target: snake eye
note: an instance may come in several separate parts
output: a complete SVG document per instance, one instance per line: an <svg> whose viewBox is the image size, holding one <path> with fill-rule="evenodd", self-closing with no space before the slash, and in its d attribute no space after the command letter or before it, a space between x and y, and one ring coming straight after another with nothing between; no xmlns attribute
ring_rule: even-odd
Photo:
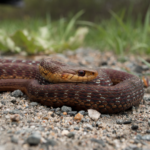
<svg viewBox="0 0 150 150"><path fill-rule="evenodd" d="M78 71L78 76L85 76L85 71L81 70Z"/></svg>

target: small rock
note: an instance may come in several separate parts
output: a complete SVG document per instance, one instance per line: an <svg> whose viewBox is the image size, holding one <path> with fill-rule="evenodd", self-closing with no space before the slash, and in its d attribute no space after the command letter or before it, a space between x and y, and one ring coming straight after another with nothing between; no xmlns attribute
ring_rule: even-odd
<svg viewBox="0 0 150 150"><path fill-rule="evenodd" d="M143 150L135 145L131 145L127 147L123 150Z"/></svg>
<svg viewBox="0 0 150 150"><path fill-rule="evenodd" d="M58 112L54 112L56 113L54 114L61 115L61 111L56 111Z"/></svg>
<svg viewBox="0 0 150 150"><path fill-rule="evenodd" d="M84 112L84 116L88 115L88 112Z"/></svg>
<svg viewBox="0 0 150 150"><path fill-rule="evenodd" d="M62 106L61 109L62 112L68 112L72 111L72 108L67 106Z"/></svg>
<svg viewBox="0 0 150 150"><path fill-rule="evenodd" d="M85 111L83 110L82 110L77 113L79 113L83 115L84 115Z"/></svg>
<svg viewBox="0 0 150 150"><path fill-rule="evenodd" d="M6 119L10 119L10 115L6 115L5 117Z"/></svg>
<svg viewBox="0 0 150 150"><path fill-rule="evenodd" d="M119 119L115 121L117 122L115 123L119 124L123 124L123 121Z"/></svg>
<svg viewBox="0 0 150 150"><path fill-rule="evenodd" d="M142 137L139 133L136 137L136 140L141 140L142 138Z"/></svg>
<svg viewBox="0 0 150 150"><path fill-rule="evenodd" d="M86 124L85 127L85 129L90 130L92 131L93 129L92 125L88 124Z"/></svg>
<svg viewBox="0 0 150 150"><path fill-rule="evenodd" d="M85 58L84 56L84 60L89 63L92 63L94 60L94 58L90 56L86 56Z"/></svg>
<svg viewBox="0 0 150 150"><path fill-rule="evenodd" d="M73 132L71 132L67 134L67 137L70 138L74 138L75 137L75 133Z"/></svg>
<svg viewBox="0 0 150 150"><path fill-rule="evenodd" d="M69 131L67 130L63 130L62 133L62 135L68 135L69 133Z"/></svg>
<svg viewBox="0 0 150 150"><path fill-rule="evenodd" d="M92 137L91 142L97 143L103 146L104 148L105 146L105 142L102 140L100 140L93 138Z"/></svg>
<svg viewBox="0 0 150 150"><path fill-rule="evenodd" d="M79 130L81 128L77 127L74 127L74 130Z"/></svg>
<svg viewBox="0 0 150 150"><path fill-rule="evenodd" d="M145 96L144 95L143 100L148 101L150 101L150 97Z"/></svg>
<svg viewBox="0 0 150 150"><path fill-rule="evenodd" d="M112 133L115 134L117 133L116 130L113 130Z"/></svg>
<svg viewBox="0 0 150 150"><path fill-rule="evenodd" d="M35 133L31 135L27 138L26 142L30 145L38 145L40 143L41 139L41 135L37 133Z"/></svg>
<svg viewBox="0 0 150 150"><path fill-rule="evenodd" d="M96 125L93 121L92 126L92 127L96 127Z"/></svg>
<svg viewBox="0 0 150 150"><path fill-rule="evenodd" d="M148 121L148 125L150 126L150 121Z"/></svg>
<svg viewBox="0 0 150 150"><path fill-rule="evenodd" d="M135 65L133 69L133 71L138 73L142 73L143 69L143 67L138 65Z"/></svg>
<svg viewBox="0 0 150 150"><path fill-rule="evenodd" d="M11 118L11 121L19 122L19 121L21 117L19 114L14 114L16 115L11 115L10 120Z"/></svg>
<svg viewBox="0 0 150 150"><path fill-rule="evenodd" d="M55 114L53 113L52 112L51 117L55 117Z"/></svg>
<svg viewBox="0 0 150 150"><path fill-rule="evenodd" d="M88 109L88 114L91 119L95 120L95 121L99 119L100 115L101 114L97 111L93 109Z"/></svg>
<svg viewBox="0 0 150 150"><path fill-rule="evenodd" d="M10 112L6 111L3 111L3 114L8 114Z"/></svg>
<svg viewBox="0 0 150 150"><path fill-rule="evenodd" d="M101 64L101 66L107 66L108 65L107 61L102 61Z"/></svg>
<svg viewBox="0 0 150 150"><path fill-rule="evenodd" d="M27 120L27 123L31 123L33 121L31 120Z"/></svg>
<svg viewBox="0 0 150 150"><path fill-rule="evenodd" d="M146 135L142 136L142 139L148 141L150 141L150 135Z"/></svg>
<svg viewBox="0 0 150 150"><path fill-rule="evenodd" d="M63 115L67 115L67 112L63 112Z"/></svg>
<svg viewBox="0 0 150 150"><path fill-rule="evenodd" d="M32 102L31 101L30 106L34 106L33 107L38 105L38 103L36 102Z"/></svg>
<svg viewBox="0 0 150 150"><path fill-rule="evenodd" d="M15 97L19 97L23 96L23 94L21 90L16 90L12 92L11 95L11 96Z"/></svg>
<svg viewBox="0 0 150 150"><path fill-rule="evenodd" d="M85 122L90 122L90 119L86 118L88 119L85 118L81 118L83 119L80 121Z"/></svg>
<svg viewBox="0 0 150 150"><path fill-rule="evenodd" d="M75 115L74 120L79 121L81 121L83 117L83 115L79 113Z"/></svg>
<svg viewBox="0 0 150 150"><path fill-rule="evenodd" d="M77 114L77 111L71 111L67 113L69 114L67 115L74 116Z"/></svg>
<svg viewBox="0 0 150 150"><path fill-rule="evenodd" d="M96 127L101 127L102 125L103 124L99 121L96 122Z"/></svg>
<svg viewBox="0 0 150 150"><path fill-rule="evenodd" d="M57 145L57 142L55 140L51 139L47 139L47 144L51 146L53 146Z"/></svg>
<svg viewBox="0 0 150 150"><path fill-rule="evenodd" d="M108 114L101 114L101 117L105 117L110 118L110 115Z"/></svg>
<svg viewBox="0 0 150 150"><path fill-rule="evenodd" d="M6 102L5 101L1 101L1 104L6 105Z"/></svg>
<svg viewBox="0 0 150 150"><path fill-rule="evenodd" d="M18 138L17 138L14 136L11 137L11 142L17 144L18 142Z"/></svg>
<svg viewBox="0 0 150 150"><path fill-rule="evenodd" d="M11 111L8 112L11 114L21 114L21 111L17 109L15 109Z"/></svg>
<svg viewBox="0 0 150 150"><path fill-rule="evenodd" d="M147 130L146 133L150 133L150 130Z"/></svg>
<svg viewBox="0 0 150 150"><path fill-rule="evenodd" d="M132 125L131 128L133 130L137 130L138 129L138 125Z"/></svg>
<svg viewBox="0 0 150 150"><path fill-rule="evenodd" d="M130 120L123 121L123 124L131 124L132 122L131 118Z"/></svg>
<svg viewBox="0 0 150 150"><path fill-rule="evenodd" d="M58 108L55 109L55 112L61 111L60 110L59 106Z"/></svg>
<svg viewBox="0 0 150 150"><path fill-rule="evenodd" d="M17 102L16 99L13 99L10 101L14 104Z"/></svg>
<svg viewBox="0 0 150 150"><path fill-rule="evenodd" d="M49 117L47 116L45 116L41 119L45 120L49 120Z"/></svg>

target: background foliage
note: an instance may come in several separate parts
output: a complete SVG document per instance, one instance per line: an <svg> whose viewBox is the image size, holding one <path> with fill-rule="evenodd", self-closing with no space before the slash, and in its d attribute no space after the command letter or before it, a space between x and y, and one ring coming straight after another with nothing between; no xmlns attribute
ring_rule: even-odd
<svg viewBox="0 0 150 150"><path fill-rule="evenodd" d="M25 4L26 5L22 8L7 7L7 5L4 9L4 6L0 6L0 19L7 18L5 17L12 18L33 17L44 17L48 14L54 19L58 19L61 17L66 17L71 16L75 14L81 10L83 10L86 12L82 15L82 19L87 20L93 21L97 21L108 18L111 16L110 11L112 11L116 13L119 13L123 9L127 10L126 12L126 16L127 18L130 14L131 15L136 19L137 18L139 14L144 18L148 9L150 5L150 1L148 0L117 0L119 1L113 0L81 0L83 1L79 0L74 1L66 0L61 1L59 0L45 0L41 1L33 0L24 0Z"/></svg>
<svg viewBox="0 0 150 150"><path fill-rule="evenodd" d="M88 46L100 49L101 50L110 50L122 56L126 53L132 52L137 53L143 53L150 54L150 44L149 40L150 32L150 9L149 11L150 1L148 0L118 0L120 1L112 0L79 0L73 1L65 0L61 1L57 0L45 0L41 1L33 0L24 0L26 6L22 7L15 7L4 5L0 5L0 51L6 53L4 52L9 52L18 53L22 52L29 55L33 54L37 54L42 52L47 54L55 52L61 52L68 49L72 50L82 46Z"/></svg>

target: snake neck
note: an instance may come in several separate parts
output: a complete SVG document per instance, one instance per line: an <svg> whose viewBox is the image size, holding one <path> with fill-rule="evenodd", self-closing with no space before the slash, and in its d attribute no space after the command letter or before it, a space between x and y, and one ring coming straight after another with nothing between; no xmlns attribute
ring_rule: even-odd
<svg viewBox="0 0 150 150"><path fill-rule="evenodd" d="M9 60L5 60L5 62L1 62L1 59L0 62L0 79L34 79L39 80L37 81L41 84L44 84L49 83L40 75L38 67L39 63L35 62L36 63L31 63L31 61L26 61L26 62L19 60L15 62L12 61L12 62Z"/></svg>

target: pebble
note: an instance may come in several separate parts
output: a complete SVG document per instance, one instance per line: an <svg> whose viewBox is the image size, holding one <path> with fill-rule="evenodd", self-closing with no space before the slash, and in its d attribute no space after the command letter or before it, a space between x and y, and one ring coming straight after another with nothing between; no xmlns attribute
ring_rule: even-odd
<svg viewBox="0 0 150 150"><path fill-rule="evenodd" d="M102 140L100 140L93 138L92 137L91 142L97 143L103 146L104 148L105 146L105 142Z"/></svg>
<svg viewBox="0 0 150 150"><path fill-rule="evenodd" d="M11 137L11 142L13 143L18 144L18 138L14 136Z"/></svg>
<svg viewBox="0 0 150 150"><path fill-rule="evenodd" d="M11 114L21 114L21 111L17 109L13 110L8 112Z"/></svg>
<svg viewBox="0 0 150 150"><path fill-rule="evenodd" d="M12 103L15 104L17 102L16 99L11 100Z"/></svg>
<svg viewBox="0 0 150 150"><path fill-rule="evenodd" d="M137 140L141 140L142 138L142 137L139 133L136 137Z"/></svg>
<svg viewBox="0 0 150 150"><path fill-rule="evenodd" d="M74 138L75 137L75 133L73 132L71 132L67 134L67 137L70 138Z"/></svg>
<svg viewBox="0 0 150 150"><path fill-rule="evenodd" d="M96 123L96 127L101 127L102 123L103 122L97 121Z"/></svg>
<svg viewBox="0 0 150 150"><path fill-rule="evenodd" d="M74 116L77 114L77 111L71 111L67 113L69 114L67 115Z"/></svg>
<svg viewBox="0 0 150 150"><path fill-rule="evenodd" d="M93 129L92 125L88 124L87 123L84 127L84 129L89 130L93 130Z"/></svg>
<svg viewBox="0 0 150 150"><path fill-rule="evenodd" d="M150 135L146 135L142 136L142 139L145 140L150 141Z"/></svg>
<svg viewBox="0 0 150 150"><path fill-rule="evenodd" d="M89 122L91 120L87 118L88 119L84 118L81 118L83 119L80 121L85 122Z"/></svg>
<svg viewBox="0 0 150 150"><path fill-rule="evenodd" d="M116 123L119 124L123 124L123 120L118 119L117 121L116 119Z"/></svg>
<svg viewBox="0 0 150 150"><path fill-rule="evenodd" d="M69 133L69 131L67 130L63 130L61 134L64 135L68 135Z"/></svg>
<svg viewBox="0 0 150 150"><path fill-rule="evenodd" d="M133 130L137 130L138 129L138 125L132 125L131 128Z"/></svg>
<svg viewBox="0 0 150 150"><path fill-rule="evenodd" d="M41 139L41 135L39 133L35 133L31 135L27 138L26 142L30 145L38 145L40 143Z"/></svg>
<svg viewBox="0 0 150 150"><path fill-rule="evenodd" d="M95 120L95 121L99 119L100 115L101 114L97 111L92 109L88 109L88 114L91 119Z"/></svg>
<svg viewBox="0 0 150 150"><path fill-rule="evenodd" d="M11 96L15 97L19 97L23 96L23 94L21 90L16 90L12 92L11 95Z"/></svg>
<svg viewBox="0 0 150 150"><path fill-rule="evenodd" d="M60 112L60 108L59 107L55 109L55 112Z"/></svg>
<svg viewBox="0 0 150 150"><path fill-rule="evenodd" d="M51 146L53 146L57 145L57 142L55 140L51 139L47 139L47 142L46 143Z"/></svg>
<svg viewBox="0 0 150 150"><path fill-rule="evenodd" d="M79 130L81 128L77 127L74 127L74 130Z"/></svg>
<svg viewBox="0 0 150 150"><path fill-rule="evenodd" d="M146 133L150 133L150 130L147 130Z"/></svg>
<svg viewBox="0 0 150 150"><path fill-rule="evenodd" d="M75 115L74 120L79 121L81 121L83 119L83 115L79 113Z"/></svg>
<svg viewBox="0 0 150 150"><path fill-rule="evenodd" d="M144 95L143 100L148 101L150 101L150 97L145 97Z"/></svg>
<svg viewBox="0 0 150 150"><path fill-rule="evenodd" d="M148 124L150 127L150 121L149 119Z"/></svg>
<svg viewBox="0 0 150 150"><path fill-rule="evenodd" d="M38 103L36 102L32 102L31 101L30 106L34 106L33 107L38 105Z"/></svg>
<svg viewBox="0 0 150 150"><path fill-rule="evenodd" d="M122 124L131 124L132 122L132 120L127 120L122 122L124 123Z"/></svg>
<svg viewBox="0 0 150 150"><path fill-rule="evenodd" d="M10 116L11 121L14 121L18 122L21 118L21 116L17 114L13 115Z"/></svg>
<svg viewBox="0 0 150 150"><path fill-rule="evenodd" d="M84 112L86 111L82 110L77 113L79 113L83 115L86 113Z"/></svg>
<svg viewBox="0 0 150 150"><path fill-rule="evenodd" d="M139 65L134 65L133 71L138 73L142 73L143 69L143 67Z"/></svg>
<svg viewBox="0 0 150 150"><path fill-rule="evenodd" d="M3 106L0 102L0 110Z"/></svg>
<svg viewBox="0 0 150 150"><path fill-rule="evenodd" d="M72 111L72 108L67 106L62 106L61 109L62 112L68 112Z"/></svg>

